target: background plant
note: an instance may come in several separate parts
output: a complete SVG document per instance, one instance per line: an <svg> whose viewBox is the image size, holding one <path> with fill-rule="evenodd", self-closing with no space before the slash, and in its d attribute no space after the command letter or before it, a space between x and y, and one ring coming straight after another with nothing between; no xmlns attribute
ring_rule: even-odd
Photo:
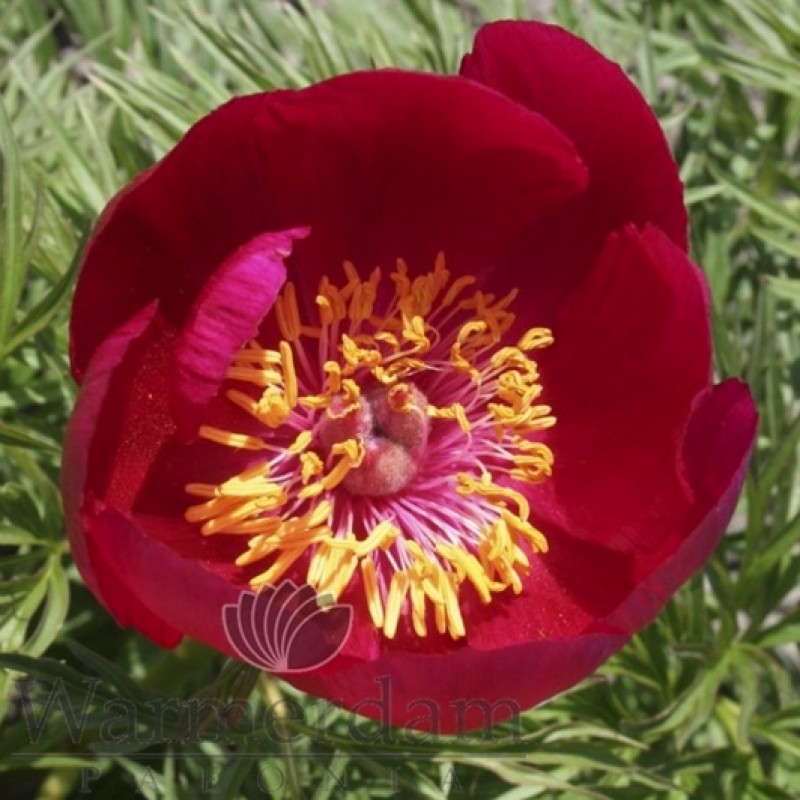
<svg viewBox="0 0 800 800"><path fill-rule="evenodd" d="M331 797L667 798L796 798L800 781L800 702L798 695L800 488L800 191L800 7L795 0L585 0L581 2L282 0L0 0L0 187L0 719L0 793L5 798L106 797ZM533 16L560 23L591 41L626 67L658 113L680 163L692 217L693 257L704 266L712 289L718 373L747 379L762 414L759 440L741 505L712 563L674 598L662 615L592 679L508 726L453 741L390 733L333 709L190 642L167 654L130 631L121 631L83 587L69 558L57 486L60 442L75 393L66 362L68 307L80 246L108 197L165 152L196 119L234 94L305 84L343 71L388 65L453 73L478 24L489 18ZM253 709L269 712L276 736L256 741L241 724L216 742L208 699L247 699ZM193 725L158 706L166 697L197 705ZM121 736L134 713L137 736Z"/></svg>

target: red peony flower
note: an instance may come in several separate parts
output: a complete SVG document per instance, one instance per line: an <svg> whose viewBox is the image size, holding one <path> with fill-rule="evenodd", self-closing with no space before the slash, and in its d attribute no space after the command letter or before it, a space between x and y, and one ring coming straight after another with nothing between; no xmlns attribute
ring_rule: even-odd
<svg viewBox="0 0 800 800"><path fill-rule="evenodd" d="M497 23L482 29L457 78L389 70L349 74L297 91L279 91L235 99L195 125L171 153L120 193L107 208L86 250L72 317L71 357L82 390L67 434L63 484L73 554L85 581L116 619L169 648L187 634L233 656L262 642L273 657L305 664L287 678L300 688L387 722L444 732L465 730L531 706L586 677L656 615L671 594L708 558L732 514L754 437L756 415L747 387L734 380L712 385L708 298L703 275L687 258L686 217L678 173L655 117L620 69L566 31L535 23ZM305 584L334 600L337 613L314 613L314 626L330 618L345 638L312 670L283 629L278 648L259 624L253 589L278 586L292 580L280 603ZM226 621L245 620L239 649L226 633ZM283 611L275 604L274 619L293 620L306 598Z"/></svg>

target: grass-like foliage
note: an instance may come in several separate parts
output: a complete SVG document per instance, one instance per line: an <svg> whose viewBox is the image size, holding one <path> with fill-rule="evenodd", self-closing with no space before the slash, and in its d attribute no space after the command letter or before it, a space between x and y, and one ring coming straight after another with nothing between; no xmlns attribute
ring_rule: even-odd
<svg viewBox="0 0 800 800"><path fill-rule="evenodd" d="M800 486L798 463L800 432L800 7L795 0L588 0L525 3L500 0L326 0L0 0L0 700L0 795L4 798L126 797L167 798L314 797L633 798L733 798L791 800L800 792L800 701L798 697ZM746 378L758 401L762 425L744 496L728 534L707 569L680 592L659 618L592 679L510 724L468 737L438 740L380 728L299 693L192 643L164 653L134 632L121 631L83 586L68 555L58 489L60 440L75 395L66 360L66 322L78 251L98 213L113 192L170 148L191 123L233 94L304 84L351 69L391 65L453 73L478 24L485 19L528 15L549 19L579 33L624 65L658 112L681 166L692 217L693 256L706 270L712 288L718 373Z"/></svg>

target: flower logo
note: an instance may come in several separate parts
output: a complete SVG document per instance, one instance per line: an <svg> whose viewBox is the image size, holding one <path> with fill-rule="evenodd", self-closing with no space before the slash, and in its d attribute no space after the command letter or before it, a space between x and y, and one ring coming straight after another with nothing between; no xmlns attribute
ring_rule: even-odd
<svg viewBox="0 0 800 800"><path fill-rule="evenodd" d="M329 662L338 654L346 642L352 627L352 606L344 604L325 603L326 595L319 596L308 583L298 586L290 579L274 587L267 587L257 592L243 591L236 604L228 604L223 607L222 620L228 641L240 658L258 668L277 673L298 673L311 671Z"/></svg>

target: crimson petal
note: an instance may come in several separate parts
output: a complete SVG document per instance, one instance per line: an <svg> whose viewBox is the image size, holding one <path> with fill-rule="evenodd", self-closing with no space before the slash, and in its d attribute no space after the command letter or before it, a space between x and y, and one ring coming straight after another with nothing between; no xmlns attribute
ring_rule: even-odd
<svg viewBox="0 0 800 800"><path fill-rule="evenodd" d="M113 201L87 247L74 303L71 334L72 371L80 379L95 348L117 323L157 298L165 319L180 329L210 276L237 249L261 233L309 226L315 233L299 245L289 266L292 279L315 283L321 271L332 273L348 258L368 269L377 263L390 267L402 256L421 269L428 268L440 249L465 269L484 267L493 261L499 240L585 187L586 173L570 141L543 117L479 85L457 78L382 70L341 76L296 92L266 93L233 100L198 123L160 163Z"/></svg>
<svg viewBox="0 0 800 800"><path fill-rule="evenodd" d="M539 23L500 22L484 26L477 34L472 52L462 61L461 74L501 92L551 121L573 141L590 174L588 190L545 217L510 249L518 273L531 275L531 314L550 322L549 312L577 285L609 233L628 223L657 225L684 251L687 246L687 219L678 172L656 117L622 69L579 38L557 27Z"/></svg>
<svg viewBox="0 0 800 800"><path fill-rule="evenodd" d="M542 528L557 537L556 530L620 550L654 549L670 531L681 527L694 498L681 464L680 449L694 397L709 385L710 341L705 283L700 272L664 234L651 226L640 232L630 227L611 237L588 275L560 312L554 329L556 344L540 357L547 402L557 411L558 423L547 436L556 457L557 479L545 482L532 492Z"/></svg>

